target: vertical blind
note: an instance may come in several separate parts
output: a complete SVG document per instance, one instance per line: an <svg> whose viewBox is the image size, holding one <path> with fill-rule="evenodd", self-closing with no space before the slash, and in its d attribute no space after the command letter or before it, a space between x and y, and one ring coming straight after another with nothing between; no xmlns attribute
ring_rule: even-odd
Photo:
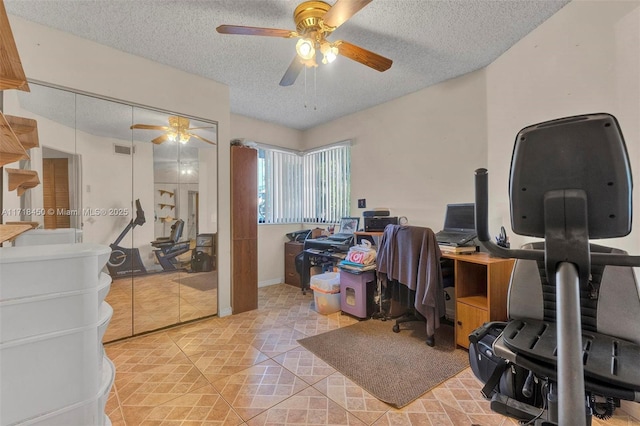
<svg viewBox="0 0 640 426"><path fill-rule="evenodd" d="M259 165L258 169L259 195L259 222L264 223L337 223L341 217L349 216L350 208L350 144L348 141L300 154L276 149L263 145L259 145Z"/></svg>

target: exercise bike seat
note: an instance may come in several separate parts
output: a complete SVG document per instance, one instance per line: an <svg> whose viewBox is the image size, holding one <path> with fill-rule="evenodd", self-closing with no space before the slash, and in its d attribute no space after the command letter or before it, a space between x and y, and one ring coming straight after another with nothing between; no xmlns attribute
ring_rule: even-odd
<svg viewBox="0 0 640 426"><path fill-rule="evenodd" d="M608 335L590 331L583 330L583 360L585 379L585 387L589 390L592 381L633 391L640 391L640 371L637 367L640 363L640 346L634 343ZM504 345L519 357L518 362L522 363L522 358L530 359L539 366L544 365L548 366L551 378L555 378L557 358L556 323L532 319L510 320L503 333Z"/></svg>

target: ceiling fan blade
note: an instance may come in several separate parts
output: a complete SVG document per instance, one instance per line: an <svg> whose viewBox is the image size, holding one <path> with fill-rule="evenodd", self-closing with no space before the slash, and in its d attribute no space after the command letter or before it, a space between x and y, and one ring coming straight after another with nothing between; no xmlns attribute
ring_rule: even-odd
<svg viewBox="0 0 640 426"><path fill-rule="evenodd" d="M165 135L162 135L153 139L151 142L155 144L160 144L164 142L168 139L168 135L164 134Z"/></svg>
<svg viewBox="0 0 640 426"><path fill-rule="evenodd" d="M166 126L147 125L145 124L135 124L130 127L130 129L138 129L157 130L169 130L170 128Z"/></svg>
<svg viewBox="0 0 640 426"><path fill-rule="evenodd" d="M213 145L217 145L215 142L211 141L200 136L196 134L190 133L190 136L196 138L205 142Z"/></svg>
<svg viewBox="0 0 640 426"><path fill-rule="evenodd" d="M373 0L337 0L337 1L322 18L324 24L330 27L337 28L371 2Z"/></svg>
<svg viewBox="0 0 640 426"><path fill-rule="evenodd" d="M295 82L297 78L304 66L297 55L296 55L290 65L286 71L279 84L281 86L290 86Z"/></svg>
<svg viewBox="0 0 640 426"><path fill-rule="evenodd" d="M201 127L196 127L185 129L188 131L193 130L204 129L208 129L215 128L215 126L203 126Z"/></svg>
<svg viewBox="0 0 640 426"><path fill-rule="evenodd" d="M296 37L299 35L294 31L281 29L267 28L243 26L229 25L221 25L216 28L216 32L223 34L248 35L278 37L289 38Z"/></svg>
<svg viewBox="0 0 640 426"><path fill-rule="evenodd" d="M337 41L339 54L381 72L385 71L391 67L393 61L389 59L377 54L360 47L344 41Z"/></svg>

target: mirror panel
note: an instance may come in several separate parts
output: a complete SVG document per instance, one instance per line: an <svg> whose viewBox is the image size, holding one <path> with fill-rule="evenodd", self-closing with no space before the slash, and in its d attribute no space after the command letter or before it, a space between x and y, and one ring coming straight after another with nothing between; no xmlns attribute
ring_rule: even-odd
<svg viewBox="0 0 640 426"><path fill-rule="evenodd" d="M107 342L217 313L217 273L216 269L217 217L217 127L215 123L64 90L31 83L31 92L9 92L4 98L4 113L38 120L40 147L29 150L31 159L6 166L36 170L43 182L20 197L13 191L3 190L3 208L28 209L44 214L3 217L5 221L36 221L45 229L71 228L79 241L110 245L112 254L104 271L112 276L111 288L106 300L115 310L103 340Z"/></svg>

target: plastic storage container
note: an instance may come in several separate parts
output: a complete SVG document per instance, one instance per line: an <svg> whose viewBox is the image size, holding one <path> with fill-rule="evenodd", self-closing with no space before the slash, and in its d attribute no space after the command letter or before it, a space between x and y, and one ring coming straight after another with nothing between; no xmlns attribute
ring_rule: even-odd
<svg viewBox="0 0 640 426"><path fill-rule="evenodd" d="M310 280L310 287L314 293L314 298L315 308L318 313L326 315L340 311L340 274L336 272L331 272L312 276Z"/></svg>
<svg viewBox="0 0 640 426"><path fill-rule="evenodd" d="M314 290L319 290L326 293L335 293L340 292L340 274L337 272L329 272L326 273L315 275L310 278L310 287Z"/></svg>
<svg viewBox="0 0 640 426"><path fill-rule="evenodd" d="M82 230L71 228L61 228L57 229L36 229L30 230L18 236L14 242L14 246L28 246L37 245L60 244L67 244L78 243L82 241Z"/></svg>

